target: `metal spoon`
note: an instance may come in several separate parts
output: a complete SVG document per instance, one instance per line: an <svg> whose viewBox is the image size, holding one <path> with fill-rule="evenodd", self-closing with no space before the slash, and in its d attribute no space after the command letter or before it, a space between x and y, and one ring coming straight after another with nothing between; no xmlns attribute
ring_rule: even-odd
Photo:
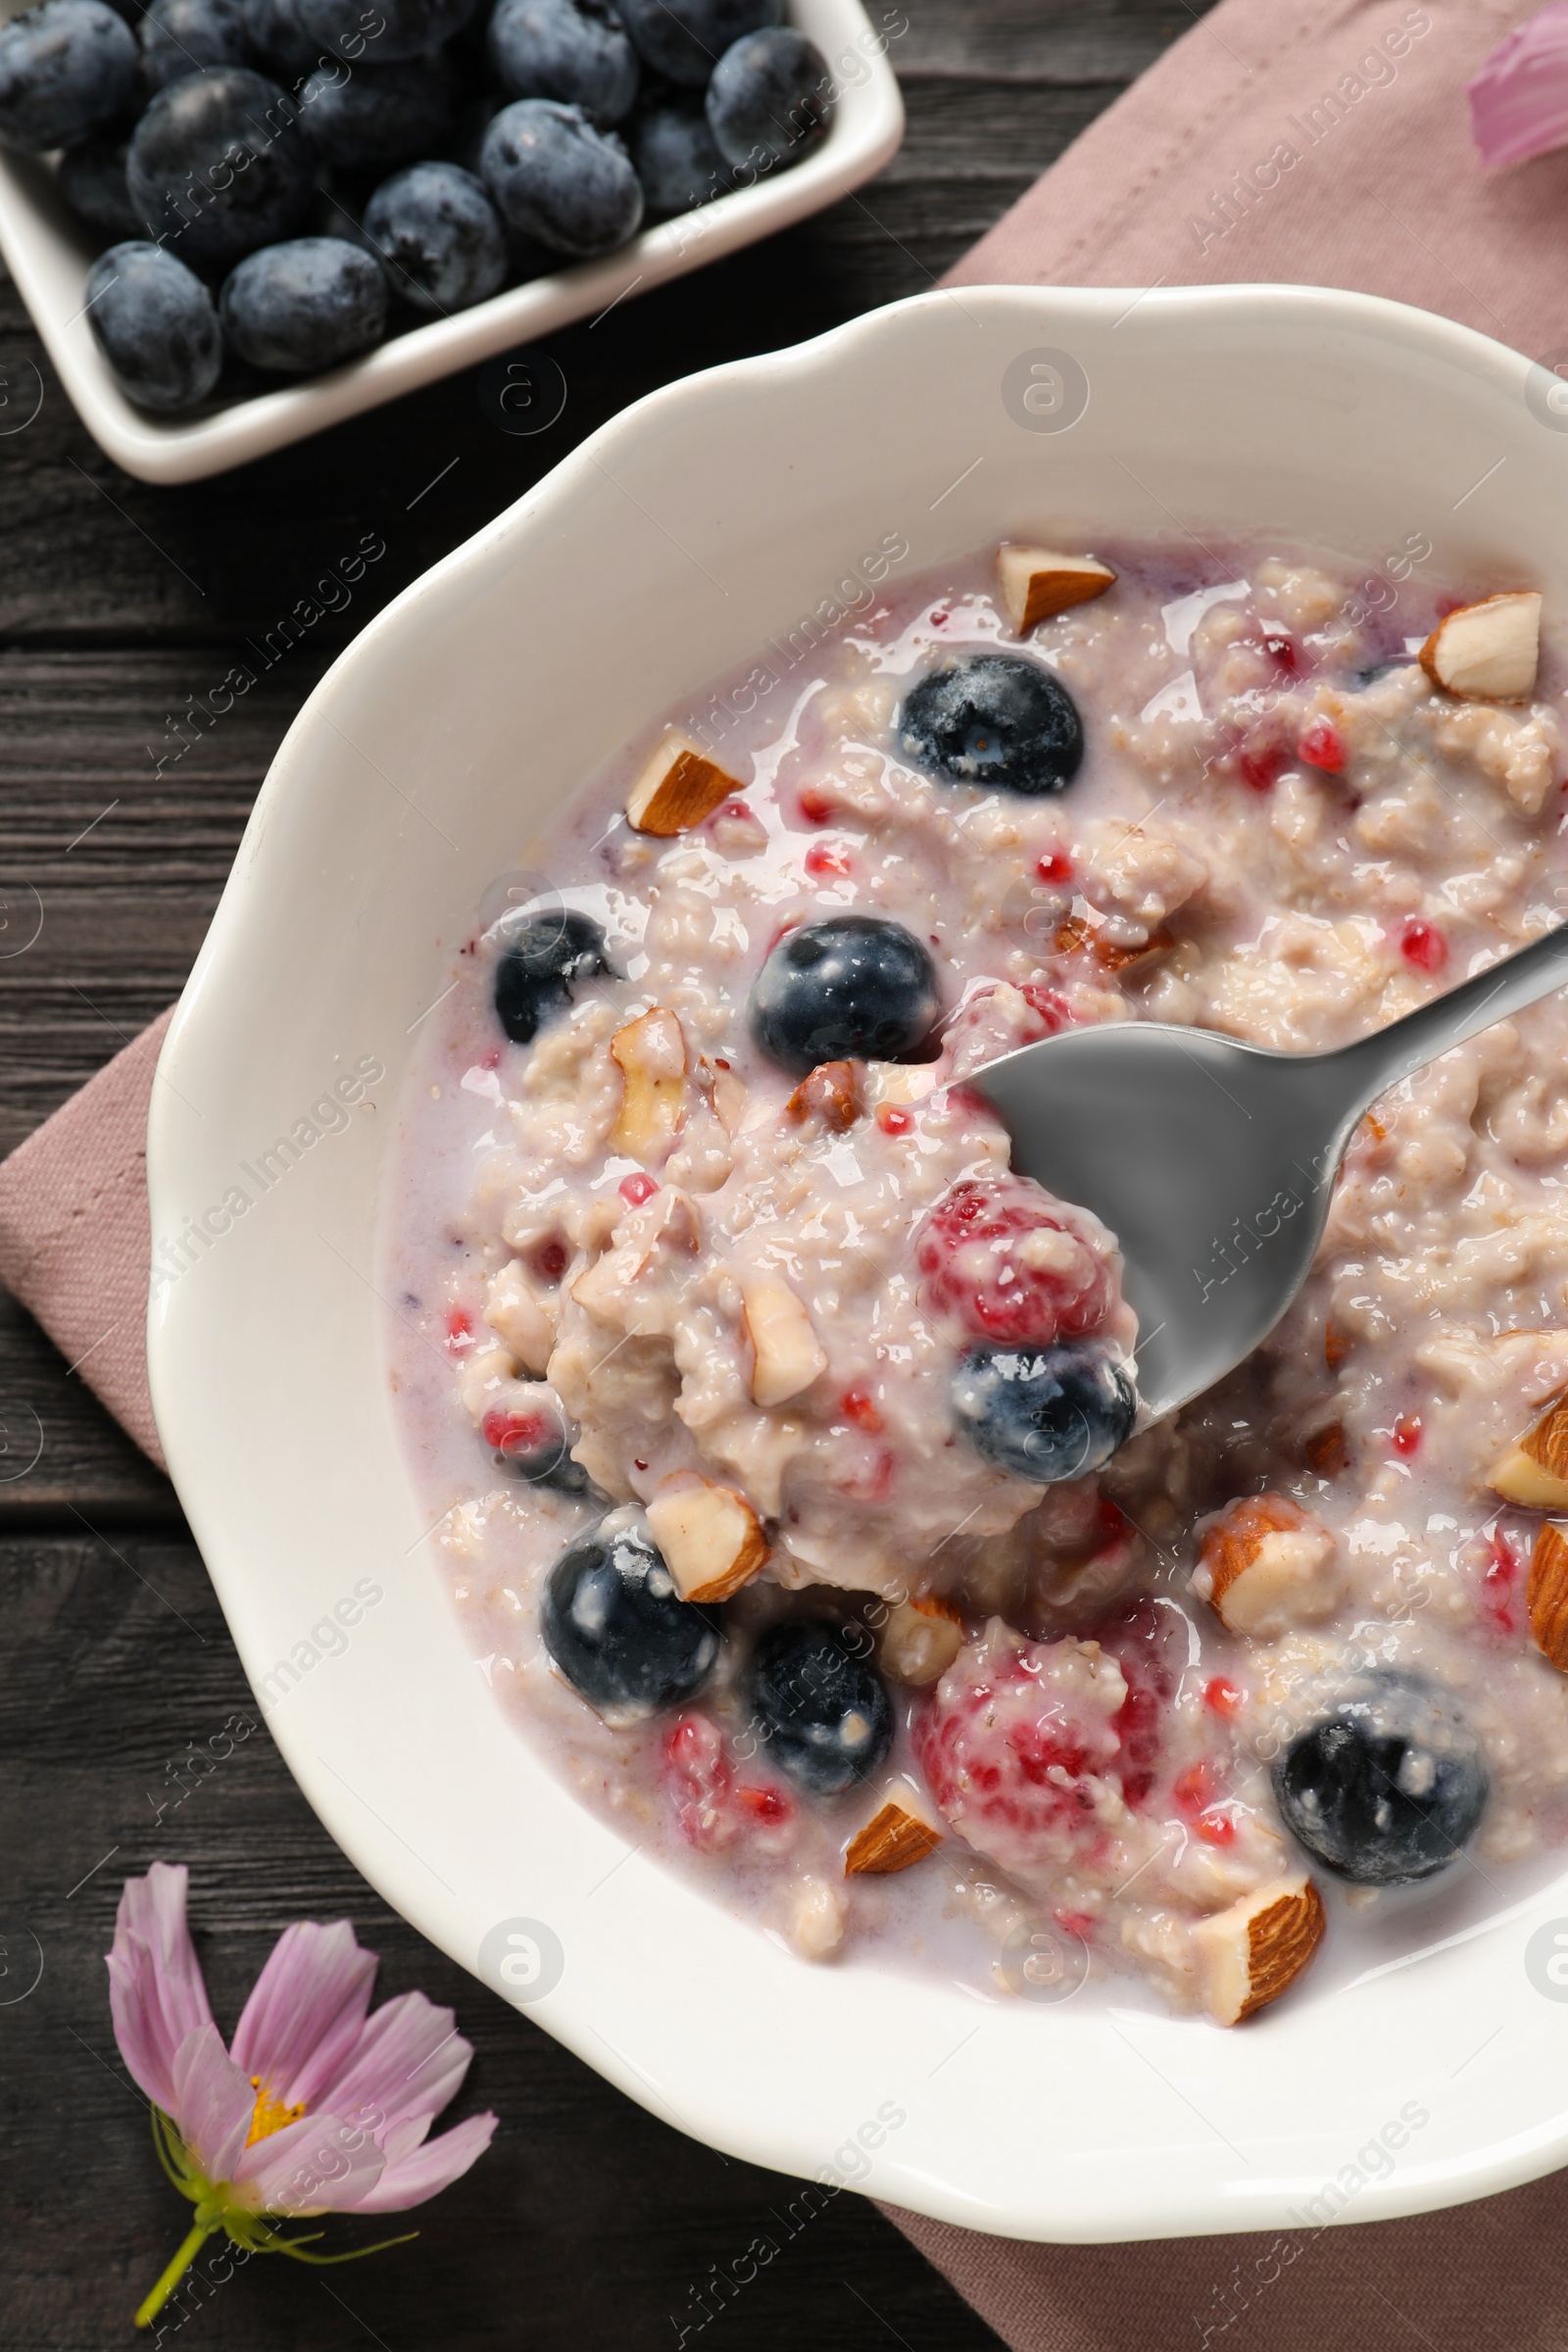
<svg viewBox="0 0 1568 2352"><path fill-rule="evenodd" d="M1124 1294L1139 1317L1138 1387L1150 1419L1157 1419L1207 1388L1258 1347L1291 1303L1314 1257L1341 1160L1359 1119L1381 1094L1454 1046L1568 983L1568 924L1564 924L1432 1003L1355 1044L1328 1053L1296 1055L1252 1047L1212 1031L1135 1021L1083 1028L1024 1048L985 1067L971 1081L989 1097L1012 1132L1015 1166L1067 1201L1090 1207L1116 1235L1124 1259Z"/></svg>

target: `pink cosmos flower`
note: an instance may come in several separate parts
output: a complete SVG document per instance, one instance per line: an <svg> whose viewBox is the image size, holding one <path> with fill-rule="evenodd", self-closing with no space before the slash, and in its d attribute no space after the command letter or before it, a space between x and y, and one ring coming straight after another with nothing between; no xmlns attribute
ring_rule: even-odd
<svg viewBox="0 0 1568 2352"><path fill-rule="evenodd" d="M152 2103L155 2138L166 2171L196 2207L194 2228L135 2317L147 2327L208 2236L221 2229L237 2245L318 2263L356 2258L297 2253L307 2238L279 2236L270 2219L336 2212L388 2213L418 2205L466 2172L490 2142L498 2118L485 2112L429 2140L429 2125L457 2093L473 2052L448 2010L412 1991L368 2014L378 1958L360 1947L348 1923L296 1923L284 1931L250 1994L227 2051L215 2023L186 1922L187 1870L155 1862L146 1877L125 1882L108 1964L115 2034L127 2069Z"/></svg>
<svg viewBox="0 0 1568 2352"><path fill-rule="evenodd" d="M1474 139L1486 165L1517 163L1568 144L1568 0L1553 0L1516 29L1490 55L1468 86Z"/></svg>

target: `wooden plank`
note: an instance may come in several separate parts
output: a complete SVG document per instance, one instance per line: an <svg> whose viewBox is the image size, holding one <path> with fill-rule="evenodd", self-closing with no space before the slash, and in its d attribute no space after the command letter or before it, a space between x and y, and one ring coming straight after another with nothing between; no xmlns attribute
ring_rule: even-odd
<svg viewBox="0 0 1568 2352"><path fill-rule="evenodd" d="M159 1857L190 1868L195 1934L217 2018L226 2034L278 1932L293 1918L345 1919L381 1958L380 1997L419 1988L454 2009L477 2055L452 2119L491 2106L502 2120L496 2142L466 2180L413 2216L416 2243L322 2277L277 2260L187 2295L169 2316L229 2352L339 2352L369 2337L392 2352L669 2348L709 2311L716 2341L780 2352L818 2342L862 2352L896 2341L952 2352L985 2352L999 2341L873 2209L852 2193L804 2200L801 2183L717 2156L634 2105L422 1939L374 1896L327 1838L296 1790L250 1695L199 1558L188 1545L120 1539L0 1544L0 1744L8 1865L1 1927L8 1970L30 1966L36 1936L44 1968L35 1991L0 2007L6 2062L0 2073L0 2294L11 2352L126 2341L130 2314L177 2244L190 2217L156 2166L144 2102L125 2075L111 2034L104 1964L122 1881ZM372 2242L389 2225L330 2222L332 2246Z"/></svg>

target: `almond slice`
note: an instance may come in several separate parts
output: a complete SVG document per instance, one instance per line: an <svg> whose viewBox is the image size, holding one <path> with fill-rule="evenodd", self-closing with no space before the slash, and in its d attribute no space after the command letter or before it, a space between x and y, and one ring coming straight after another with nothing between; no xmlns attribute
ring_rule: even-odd
<svg viewBox="0 0 1568 2352"><path fill-rule="evenodd" d="M1080 916L1066 916L1054 933L1054 948L1058 956L1087 952L1098 968L1108 974L1120 974L1170 951L1174 944L1174 936L1165 924L1151 931L1144 942L1135 946L1111 941Z"/></svg>
<svg viewBox="0 0 1568 2352"><path fill-rule="evenodd" d="M1200 1562L1191 1588L1209 1602L1228 1630L1258 1640L1275 1640L1294 1627L1325 1617L1337 1606L1344 1587L1334 1538L1322 1523L1284 1496L1269 1494L1237 1500L1206 1528L1201 1538Z"/></svg>
<svg viewBox="0 0 1568 2352"><path fill-rule="evenodd" d="M963 1642L961 1616L949 1603L931 1598L899 1602L890 1608L879 1635L879 1656L884 1670L892 1679L916 1688L933 1684L947 1671Z"/></svg>
<svg viewBox="0 0 1568 2352"><path fill-rule="evenodd" d="M647 1164L661 1162L670 1148L685 1112L687 1097L687 1055L684 1036L676 1015L658 1005L618 1031L610 1039L610 1053L624 1074L622 1103L610 1139L611 1149Z"/></svg>
<svg viewBox="0 0 1568 2352"><path fill-rule="evenodd" d="M886 1875L902 1871L924 1858L942 1842L944 1830L930 1801L907 1781L899 1778L884 1790L868 1820L847 1844L844 1876Z"/></svg>
<svg viewBox="0 0 1568 2352"><path fill-rule="evenodd" d="M662 837L670 837L701 822L726 799L741 792L740 782L717 765L698 744L674 729L664 737L632 785L624 804L628 821L636 829Z"/></svg>
<svg viewBox="0 0 1568 2352"><path fill-rule="evenodd" d="M1300 1876L1269 1883L1238 1900L1225 1911L1197 1923L1191 1933L1199 1957L1203 2003L1220 2025L1238 2024L1280 1996L1310 1960L1324 1933L1325 1917L1321 1896L1311 1879Z"/></svg>
<svg viewBox="0 0 1568 2352"><path fill-rule="evenodd" d="M1487 701L1516 701L1528 698L1534 691L1538 667L1541 593L1530 591L1502 592L1449 613L1441 621L1420 651L1420 664L1434 683L1455 697Z"/></svg>
<svg viewBox="0 0 1568 2352"><path fill-rule="evenodd" d="M646 1506L650 1530L680 1596L685 1600L702 1603L725 1600L760 1569L770 1550L755 1511L745 1497L730 1488L707 1484L692 1477L665 1484Z"/></svg>
<svg viewBox="0 0 1568 2352"><path fill-rule="evenodd" d="M1096 559L1071 556L1034 546L1004 545L998 550L997 570L1004 608L1016 635L1025 636L1046 619L1105 593L1114 584L1117 574Z"/></svg>
<svg viewBox="0 0 1568 2352"><path fill-rule="evenodd" d="M1506 1451L1489 1474L1487 1483L1503 1497L1531 1509L1568 1511L1568 1391L1563 1391L1548 1402L1530 1429Z"/></svg>
<svg viewBox="0 0 1568 2352"><path fill-rule="evenodd" d="M755 1403L765 1408L780 1404L804 1391L826 1369L828 1358L815 1334L807 1309L788 1285L775 1275L756 1273L741 1276L744 1326L756 1357L749 1390Z"/></svg>
<svg viewBox="0 0 1568 2352"><path fill-rule="evenodd" d="M1538 1648L1560 1673L1568 1674L1568 1538L1561 1529L1548 1523L1541 1527L1534 1547L1527 1591L1527 1600L1532 1633Z"/></svg>
<svg viewBox="0 0 1568 2352"><path fill-rule="evenodd" d="M820 1064L802 1080L785 1103L786 1116L799 1124L815 1117L830 1131L842 1133L854 1125L863 1109L858 1071L853 1061L841 1060Z"/></svg>

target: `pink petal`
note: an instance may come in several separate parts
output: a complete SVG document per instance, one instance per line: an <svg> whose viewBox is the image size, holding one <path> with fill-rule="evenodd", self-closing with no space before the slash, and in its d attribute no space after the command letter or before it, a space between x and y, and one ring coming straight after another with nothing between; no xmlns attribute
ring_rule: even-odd
<svg viewBox="0 0 1568 2352"><path fill-rule="evenodd" d="M396 2212L426 2201L467 2171L489 2144L499 2120L491 2112L467 2119L397 2162L389 2162L376 2184L358 2201L355 2210L362 2213Z"/></svg>
<svg viewBox="0 0 1568 2352"><path fill-rule="evenodd" d="M1489 56L1468 86L1474 140L1487 166L1519 162L1568 144L1568 0L1553 0L1516 29Z"/></svg>
<svg viewBox="0 0 1568 2352"><path fill-rule="evenodd" d="M215 2024L208 2023L195 2029L181 2044L173 2060L172 2113L181 2135L207 2180L231 2180L240 2162L254 2113L255 2095L249 2080L226 2054Z"/></svg>
<svg viewBox="0 0 1568 2352"><path fill-rule="evenodd" d="M173 2058L184 2039L199 2027L212 2022L211 2009L186 1922L187 1868L154 1862L145 1878L127 1880L122 1889L112 1949L107 1957L114 2032L128 2070L147 2096L167 2112L174 2112Z"/></svg>
<svg viewBox="0 0 1568 2352"><path fill-rule="evenodd" d="M337 2113L354 2115L384 2142L388 2129L407 2117L432 2118L448 2104L462 2083L472 2055L471 2043L454 2030L454 2013L414 1991L386 2002L369 2017L346 2065L321 2093Z"/></svg>
<svg viewBox="0 0 1568 2352"><path fill-rule="evenodd" d="M376 1956L361 1949L347 1921L328 1926L298 1922L284 1930L244 2007L233 2041L234 2060L248 2075L260 2078L273 2096L288 2104L322 2105L328 2085L359 2039L378 1964Z"/></svg>
<svg viewBox="0 0 1568 2352"><path fill-rule="evenodd" d="M253 2210L278 2214L299 2214L356 2209L380 2178L386 2161L368 2132L344 2122L340 2116L325 2112L305 2118L259 2141L245 2151L232 2178L243 2204Z"/></svg>

